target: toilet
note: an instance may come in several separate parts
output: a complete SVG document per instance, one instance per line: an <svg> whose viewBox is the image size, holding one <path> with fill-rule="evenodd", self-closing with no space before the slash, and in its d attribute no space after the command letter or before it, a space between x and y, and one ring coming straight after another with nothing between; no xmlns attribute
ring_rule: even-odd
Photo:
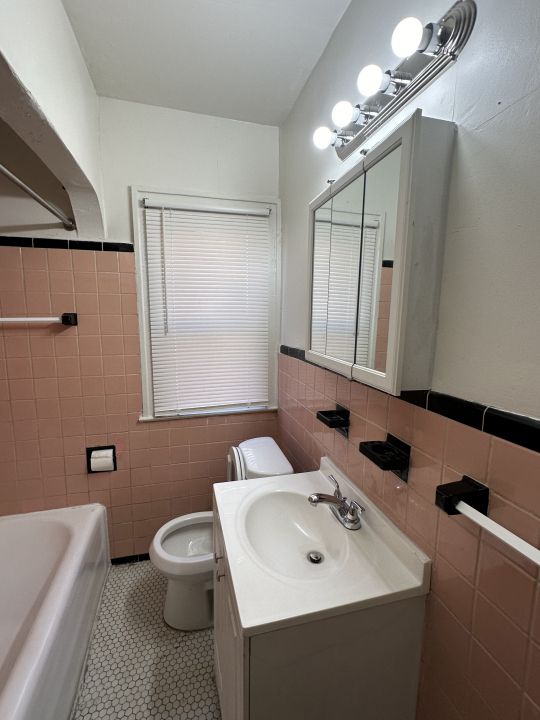
<svg viewBox="0 0 540 720"><path fill-rule="evenodd" d="M172 627L183 630L195 630L211 627L213 623L213 608L212 597L213 581L212 572L214 563L213 550L213 511L186 514L172 520L159 529L152 541L149 553L152 564L167 577L168 581L164 610L164 621ZM236 447L231 447L227 457L227 481L245 480L293 473L293 469L276 442L271 437L259 437L242 442Z"/></svg>

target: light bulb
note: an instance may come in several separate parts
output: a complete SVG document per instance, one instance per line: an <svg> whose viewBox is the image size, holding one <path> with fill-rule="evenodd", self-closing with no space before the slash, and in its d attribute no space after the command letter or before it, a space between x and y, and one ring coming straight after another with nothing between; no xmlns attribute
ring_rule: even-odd
<svg viewBox="0 0 540 720"><path fill-rule="evenodd" d="M331 130L327 127L323 126L317 129L313 134L313 141L315 145L318 149L325 149L329 147L332 143L337 134Z"/></svg>
<svg viewBox="0 0 540 720"><path fill-rule="evenodd" d="M355 115L358 116L357 108L356 108L348 101L343 101L337 102L332 111L332 122L339 128L344 128L351 124L355 118Z"/></svg>
<svg viewBox="0 0 540 720"><path fill-rule="evenodd" d="M423 35L424 28L420 20L414 17L407 17L399 22L392 33L391 44L392 50L397 57L402 58L408 57L417 51L421 43Z"/></svg>
<svg viewBox="0 0 540 720"><path fill-rule="evenodd" d="M358 91L363 95L367 97L373 95L381 89L384 74L382 70L378 65L371 64L364 67L360 72L357 79L357 83Z"/></svg>

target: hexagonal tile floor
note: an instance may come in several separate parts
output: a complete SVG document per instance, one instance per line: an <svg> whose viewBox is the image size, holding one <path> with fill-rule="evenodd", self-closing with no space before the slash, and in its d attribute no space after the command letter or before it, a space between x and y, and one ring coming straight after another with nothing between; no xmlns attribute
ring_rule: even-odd
<svg viewBox="0 0 540 720"><path fill-rule="evenodd" d="M113 566L108 578L92 641L84 680L80 688L72 720L199 720L220 720L220 714L217 693L213 678L213 630L190 632L176 631L166 625L162 617L166 580L147 561Z"/></svg>

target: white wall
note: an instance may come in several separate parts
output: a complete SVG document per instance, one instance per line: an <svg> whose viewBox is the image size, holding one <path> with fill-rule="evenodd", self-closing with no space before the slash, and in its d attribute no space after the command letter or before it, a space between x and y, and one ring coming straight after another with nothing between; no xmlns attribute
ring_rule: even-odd
<svg viewBox="0 0 540 720"><path fill-rule="evenodd" d="M255 124L100 97L101 150L108 235L109 241L132 241L130 186L141 186L145 189L251 200L277 198L279 174L278 151L279 132L277 127Z"/></svg>
<svg viewBox="0 0 540 720"><path fill-rule="evenodd" d="M10 79L3 67L2 83L3 99L0 109L3 118L31 147L64 184L70 195L82 235L92 239L91 232L104 233L98 207L101 196L101 172L99 162L99 130L98 99L84 60L61 0L4 0L1 5L0 40L0 56L12 72Z"/></svg>
<svg viewBox="0 0 540 720"><path fill-rule="evenodd" d="M0 48L8 63L13 67L28 90L34 97L43 113L60 136L98 192L101 184L98 145L98 99L79 47L61 0L7 0L2 3L2 21L0 25Z"/></svg>
<svg viewBox="0 0 540 720"><path fill-rule="evenodd" d="M458 63L408 107L406 115L419 106L426 115L454 120L459 128L452 173L437 349L433 386L434 390L540 417L540 386L536 380L540 350L538 311L540 304L540 262L538 180L540 161L540 77L534 70L538 60L537 28L540 24L540 4L535 0L507 3L502 0L477 0L478 18L473 34ZM332 150L317 151L311 143L311 132L319 125L330 123L330 110L342 98L356 101L355 78L361 66L373 61L390 68L395 62L388 45L392 29L404 15L416 15L425 21L438 19L452 3L445 0L379 0L376 13L366 0L353 0L280 133L280 187L284 252L282 343L303 348L306 335L308 202L323 188L327 179L339 176L354 160L341 164ZM432 165L437 172L437 158Z"/></svg>

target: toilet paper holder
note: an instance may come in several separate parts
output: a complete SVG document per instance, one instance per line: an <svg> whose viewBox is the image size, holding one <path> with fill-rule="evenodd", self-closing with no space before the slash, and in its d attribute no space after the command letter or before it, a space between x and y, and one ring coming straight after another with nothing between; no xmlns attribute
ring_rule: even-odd
<svg viewBox="0 0 540 720"><path fill-rule="evenodd" d="M111 445L107 446L102 446L86 447L87 473L94 473L115 471L117 470L117 466L116 449L115 445ZM105 451L108 450L112 450L112 468L108 468L101 470L92 469L92 454L96 451Z"/></svg>

